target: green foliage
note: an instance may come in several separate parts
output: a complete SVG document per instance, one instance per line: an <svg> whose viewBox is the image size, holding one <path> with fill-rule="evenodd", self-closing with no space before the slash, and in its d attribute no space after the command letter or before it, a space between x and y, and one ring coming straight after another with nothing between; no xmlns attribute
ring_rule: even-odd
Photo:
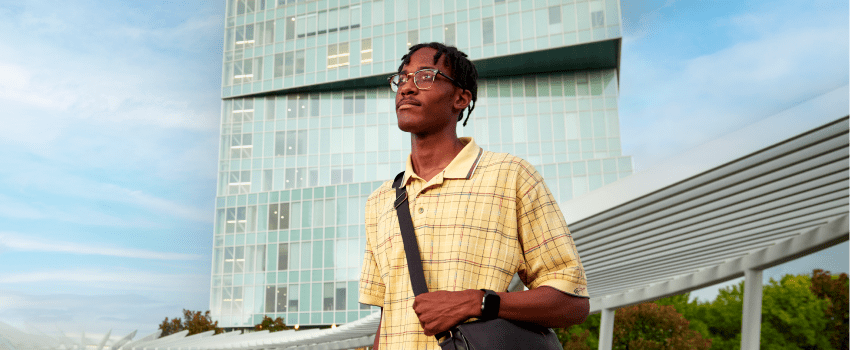
<svg viewBox="0 0 850 350"><path fill-rule="evenodd" d="M185 330L189 330L188 335L191 335L206 332L212 330L217 334L222 333L222 329L217 327L217 321L213 322L211 318L209 310L204 313L183 309L183 317L182 321L179 317L170 320L167 316L164 321L157 327L162 330L160 337L162 337Z"/></svg>
<svg viewBox="0 0 850 350"><path fill-rule="evenodd" d="M614 329L614 349L621 349L708 349L712 342L700 333L689 328L689 323L673 306L650 303L645 303L616 310ZM589 315L585 323L556 331L565 350L590 350L598 348L598 341L601 318L599 314ZM665 300L668 302L683 303L687 304L687 296Z"/></svg>
<svg viewBox="0 0 850 350"><path fill-rule="evenodd" d="M699 333L704 338L709 339L711 334L708 325L704 320L705 303L701 303L697 300L690 301L690 293L685 293L683 294L675 295L656 300L655 303L659 305L668 305L674 307L677 312L681 313L683 317L689 321L689 328Z"/></svg>
<svg viewBox="0 0 850 350"><path fill-rule="evenodd" d="M710 302L691 300L689 294L675 295L648 303L617 309L615 319L614 349L703 349L704 340L710 340L711 348L740 350L744 283L735 285L719 290L717 298ZM847 275L833 276L821 270L814 270L811 277L804 275L786 275L779 281L771 280L763 288L761 338L761 348L766 350L805 349L829 349L848 350L848 310L850 286ZM599 313L588 317L585 323L556 331L565 349L574 350L597 349L601 318Z"/></svg>
<svg viewBox="0 0 850 350"><path fill-rule="evenodd" d="M601 314L593 314L588 316L582 324L576 325L566 328L554 329L565 350L589 350L598 349L598 344L599 332L601 321Z"/></svg>
<svg viewBox="0 0 850 350"><path fill-rule="evenodd" d="M761 343L763 349L832 349L828 339L822 335L828 324L825 314L829 302L818 298L810 291L811 283L810 277L803 275L794 276L786 275L778 282L772 279L769 285L764 287L762 311Z"/></svg>
<svg viewBox="0 0 850 350"><path fill-rule="evenodd" d="M709 333L715 347L719 349L725 349L736 350L740 349L743 305L743 281L738 284L725 288L719 290L717 298L713 301L709 303L701 304L703 306L699 313L703 321L708 327Z"/></svg>
<svg viewBox="0 0 850 350"><path fill-rule="evenodd" d="M554 329L565 350L575 350L598 349L599 328L601 320L601 314L594 314L587 317L584 323L565 328Z"/></svg>
<svg viewBox="0 0 850 350"><path fill-rule="evenodd" d="M270 332L274 332L291 329L286 326L283 318L279 317L273 319L265 315L263 319L259 324L255 325L254 330L259 331L267 330Z"/></svg>

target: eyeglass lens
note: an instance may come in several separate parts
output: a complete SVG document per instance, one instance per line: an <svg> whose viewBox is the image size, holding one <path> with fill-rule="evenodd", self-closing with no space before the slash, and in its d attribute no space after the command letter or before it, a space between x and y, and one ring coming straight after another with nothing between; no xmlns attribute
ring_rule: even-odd
<svg viewBox="0 0 850 350"><path fill-rule="evenodd" d="M429 70L420 70L413 74L414 83L418 89L422 90L429 89L433 84L434 80L436 74ZM403 74L395 75L391 81L391 85L392 91L397 92L399 85L405 83L409 78L409 74L405 75Z"/></svg>

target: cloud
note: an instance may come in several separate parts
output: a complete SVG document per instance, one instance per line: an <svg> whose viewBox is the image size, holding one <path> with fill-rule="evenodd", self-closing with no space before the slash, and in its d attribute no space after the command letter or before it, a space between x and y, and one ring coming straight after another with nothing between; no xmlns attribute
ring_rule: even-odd
<svg viewBox="0 0 850 350"><path fill-rule="evenodd" d="M179 293L180 292L189 292L205 294L208 290L210 278L208 274L171 274L118 268L102 269L81 268L77 269L60 269L13 273L0 273L0 285L12 286L22 284L34 285L46 283L51 286L79 289L85 285L85 290L131 291L136 292L154 291Z"/></svg>
<svg viewBox="0 0 850 350"><path fill-rule="evenodd" d="M665 43L667 48L659 48L662 44L649 38L625 36L622 65L620 117L624 154L632 155L639 170L694 147L848 83L848 31L846 23L846 12L838 14L828 7L802 11L786 3L779 3L773 8L760 8L722 18L709 18L698 24L713 25L719 22L726 23L719 29L748 35L717 34L722 37L734 38L719 49L688 56L688 52L677 50L678 42ZM695 33L679 33L686 40L695 40ZM763 16L776 19L772 22L750 19Z"/></svg>
<svg viewBox="0 0 850 350"><path fill-rule="evenodd" d="M29 238L22 234L10 232L0 232L0 247L4 247L11 250L31 252L67 253L85 255L98 255L131 258L165 260L196 260L202 257L198 255L177 253L159 252L132 248L112 247L104 245L89 243L84 244L72 242L67 242Z"/></svg>
<svg viewBox="0 0 850 350"><path fill-rule="evenodd" d="M47 86L39 86L33 80L33 74L27 67L17 64L0 62L0 76L4 77L0 82L0 95L4 99L8 100L36 106L40 108L51 110L65 110L71 105L74 99L68 91L58 93L49 89L45 90L38 90Z"/></svg>
<svg viewBox="0 0 850 350"><path fill-rule="evenodd" d="M0 194L0 208L7 207L9 212L0 211L0 216L30 219L52 218L62 221L97 223L101 225L113 225L122 226L127 224L127 220L108 215L111 211L117 214L124 208L112 208L104 203L118 203L137 208L143 208L150 212L170 217L199 222L212 222L212 215L207 209L181 203L154 195L144 190L128 188L111 183L100 182L96 179L67 172L53 164L28 160L13 160L8 163L16 166L17 170L5 174L0 170L0 179L4 185L10 188L10 195ZM45 204L39 198L60 196L75 198L79 204L90 204L89 208L78 206L57 209L55 205ZM150 225L150 221L133 218L133 224ZM95 201L97 203L86 203L79 200ZM102 176L103 172L92 171ZM12 195L12 188L16 193Z"/></svg>
<svg viewBox="0 0 850 350"><path fill-rule="evenodd" d="M38 201L34 202L27 202L11 197L0 194L0 217L23 220L45 220L60 222L80 224L89 226L93 225L97 226L118 227L153 227L159 225L155 222L137 217L131 219L119 217L107 214L100 210L79 205L75 206L59 206ZM1 247L4 242L0 242Z"/></svg>
<svg viewBox="0 0 850 350"><path fill-rule="evenodd" d="M676 3L676 0L646 0L644 1L627 1L621 3L621 7L624 31L629 34L631 39L647 37L665 30L665 17L662 11Z"/></svg>
<svg viewBox="0 0 850 350"><path fill-rule="evenodd" d="M34 328L55 336L60 330L73 339L79 339L80 332L85 332L87 337L101 339L107 331L112 330L112 336L123 336L138 329L136 340L155 331L158 324L166 317L182 316L181 309L204 311L209 309L209 274L170 274L131 270L66 269L25 273L0 273L0 319L22 330ZM14 291L10 288L20 289L21 285L40 286L31 293ZM65 291L61 293L52 292L58 290Z"/></svg>
<svg viewBox="0 0 850 350"><path fill-rule="evenodd" d="M138 329L135 339L139 339L155 331L158 324L166 317L180 316L183 309L206 311L209 307L206 298L199 298L188 293L175 293L166 297L154 297L131 293L84 294L74 293L52 293L37 295L8 290L0 290L0 319L22 332L35 334L42 333L55 338L62 338L61 333L78 343L83 332L88 339L99 341L111 329L111 339L116 340Z"/></svg>
<svg viewBox="0 0 850 350"><path fill-rule="evenodd" d="M202 200L212 203L216 175L220 102L220 79L222 23L220 9L207 3L115 4L72 1L54 4L30 2L12 4L0 13L0 86L0 102L6 115L0 128L0 146L9 151L3 155L7 165L0 169L0 192L7 196L0 204L0 217L43 219L108 226L150 225L151 221L130 217L111 204L120 203L169 217L196 222L210 222L212 217L207 208L200 209L194 204ZM43 199L55 196L82 199L71 206Z"/></svg>
<svg viewBox="0 0 850 350"><path fill-rule="evenodd" d="M164 155L180 155L171 139L175 130L193 133L190 137L205 139L217 136L219 126L221 45L222 19L217 7L212 15L208 3L196 11L181 11L179 19L172 10L161 6L202 6L197 4L130 5L148 8L130 9L113 4L94 4L73 2L56 4L21 3L6 11L0 11L0 77L0 102L8 116L0 130L0 145L6 145L18 152L28 152L52 159L71 156L86 161L93 157L106 164L121 162L119 157L103 158L114 147L90 149L92 145L116 145L129 154L150 151L159 157L142 160L148 165L170 162ZM133 148L119 146L129 140ZM213 149L210 154L214 160L216 153Z"/></svg>
<svg viewBox="0 0 850 350"><path fill-rule="evenodd" d="M210 281L208 275L174 275L141 271L110 271L87 269L74 269L72 270L55 270L31 272L0 274L0 284L9 284L43 282L59 283L64 282L77 282L91 284L101 287L108 287L115 290L134 290L138 291L149 290L174 290L174 286L193 284L188 281L193 281L196 286Z"/></svg>

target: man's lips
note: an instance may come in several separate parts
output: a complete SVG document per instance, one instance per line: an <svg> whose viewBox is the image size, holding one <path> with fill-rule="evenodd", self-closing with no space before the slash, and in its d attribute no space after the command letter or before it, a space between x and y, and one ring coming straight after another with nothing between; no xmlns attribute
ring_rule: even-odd
<svg viewBox="0 0 850 350"><path fill-rule="evenodd" d="M405 99L400 101L399 101L396 106L397 109L401 108L401 107L406 105L421 106L421 103L418 101L411 99Z"/></svg>

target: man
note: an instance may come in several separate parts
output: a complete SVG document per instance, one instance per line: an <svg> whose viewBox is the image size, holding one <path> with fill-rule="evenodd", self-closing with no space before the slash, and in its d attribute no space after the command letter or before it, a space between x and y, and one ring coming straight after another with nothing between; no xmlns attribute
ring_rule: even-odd
<svg viewBox="0 0 850 350"><path fill-rule="evenodd" d="M360 283L360 302L382 307L381 321L373 349L440 349L434 335L482 314L483 289L499 292L500 306L494 313L502 318L536 323L548 327L564 327L583 322L589 310L584 272L573 242L560 211L542 178L528 162L514 156L483 151L471 138L457 138L456 125L467 108L472 111L477 92L477 72L464 53L439 43L414 45L403 58L398 74L391 78L391 86L396 92L396 110L399 129L411 134L411 151L403 178L429 292L415 297L411 289L406 257L394 206L395 194L391 181L386 182L369 197L365 210L367 243ZM515 272L530 289L522 292L505 292Z"/></svg>

